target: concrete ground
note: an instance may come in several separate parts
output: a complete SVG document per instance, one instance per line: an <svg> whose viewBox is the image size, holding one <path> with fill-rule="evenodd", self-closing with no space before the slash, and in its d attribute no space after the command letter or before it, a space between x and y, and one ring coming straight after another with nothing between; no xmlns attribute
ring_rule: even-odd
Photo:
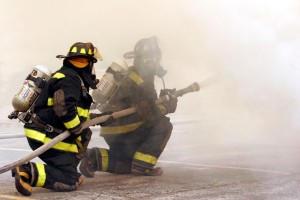
<svg viewBox="0 0 300 200"><path fill-rule="evenodd" d="M75 192L54 192L50 190L41 188L33 188L33 195L25 198L18 193L14 186L14 180L8 171L0 175L0 199L23 199L37 199L41 200L52 199L68 200L75 199L89 200L112 199L227 199L260 199L281 200L300 199L300 175L299 142L286 142L286 140L295 141L300 138L296 135L287 138L254 133L250 136L248 131L242 132L234 126L237 122L242 125L247 119L227 119L225 128L223 120L202 120L199 116L195 115L189 118L182 113L181 117L175 116L173 120L174 130L169 142L159 161L158 165L164 169L163 175L156 177L142 177L131 175L118 175L98 172L94 178L85 178L83 183ZM0 139L0 152L1 158L0 165L3 166L21 158L31 152L24 137L5 139ZM1 132L14 134L22 132L21 125L1 123ZM102 138L98 136L99 129L95 126L94 133L90 146L106 146ZM214 131L220 129L224 131Z"/></svg>

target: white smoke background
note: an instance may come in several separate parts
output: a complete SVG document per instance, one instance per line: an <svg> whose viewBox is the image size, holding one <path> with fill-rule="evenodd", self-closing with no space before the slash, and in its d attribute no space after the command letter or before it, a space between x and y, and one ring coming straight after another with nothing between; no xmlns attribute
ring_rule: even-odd
<svg viewBox="0 0 300 200"><path fill-rule="evenodd" d="M59 54L66 54L72 43L92 41L99 49L105 61L96 64L98 76L116 59L120 59L125 52L133 50L135 44L139 39L155 35L159 37L163 54L163 65L169 71L165 78L166 87L180 89L194 82L200 82L201 86L200 92L183 96L179 100L177 113L170 115L173 120L195 120L186 131L192 133L195 143L212 143L216 141L227 141L241 143L251 141L259 143L299 144L300 94L299 81L300 67L300 2L296 0L209 0L113 0L109 1L101 0L82 1L78 0L25 0L0 0L0 41L1 45L0 62L0 97L1 119L5 119L12 108L10 104L11 99L18 90L27 75L36 64L44 64L53 71L62 66L62 61L54 57ZM158 90L162 87L162 82L157 80Z"/></svg>

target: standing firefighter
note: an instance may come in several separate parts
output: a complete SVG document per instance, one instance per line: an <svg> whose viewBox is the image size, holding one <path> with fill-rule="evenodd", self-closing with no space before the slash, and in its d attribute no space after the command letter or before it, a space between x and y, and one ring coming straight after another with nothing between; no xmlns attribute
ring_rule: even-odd
<svg viewBox="0 0 300 200"><path fill-rule="evenodd" d="M85 156L82 160L79 168L81 173L87 177L93 177L96 170L100 171L123 174L131 173L136 175L153 176L161 175L164 171L159 167L154 168L158 159L167 144L173 128L169 118L164 115L175 112L177 105L177 98L168 92L176 92L173 90L163 90L161 95L169 94L170 100L161 104L156 105L155 101L158 97L155 89L154 80L155 75L162 78L167 72L160 66L161 53L156 36L137 41L133 52L129 52L124 55L124 58L134 58L133 66L129 68L126 77L122 83L114 93L104 111L117 111L136 106L137 112L128 116L116 119L107 126L102 127L100 132L109 146L109 149L99 148L88 149ZM114 73L114 79L120 79L120 73Z"/></svg>
<svg viewBox="0 0 300 200"><path fill-rule="evenodd" d="M25 131L30 147L34 150L66 130L70 132L71 136L53 146L53 147L40 155L39 158L46 164L30 162L20 166L12 170L12 176L15 177L15 184L18 192L29 197L32 193L32 187L42 187L58 191L72 191L77 189L77 184L82 183L81 174L77 172L77 167L87 147L91 137L91 132L90 128L82 129L82 122L89 120L89 109L92 102L92 99L88 92L90 88L96 89L97 80L94 71L93 66L97 59L102 60L101 56L92 43L84 43L78 42L71 46L67 56L58 55L57 58L64 58L62 67L54 73L41 92L34 105L32 119L32 123L26 123L24 126Z"/></svg>

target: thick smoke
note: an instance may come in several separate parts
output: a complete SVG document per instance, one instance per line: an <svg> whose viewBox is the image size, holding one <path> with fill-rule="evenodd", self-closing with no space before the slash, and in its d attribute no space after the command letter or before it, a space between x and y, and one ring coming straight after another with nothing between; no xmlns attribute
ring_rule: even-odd
<svg viewBox="0 0 300 200"><path fill-rule="evenodd" d="M203 123L208 122L215 125L208 126L208 130L201 130L201 125L195 124L191 129L219 133L218 138L236 140L274 140L278 142L283 139L292 142L300 128L298 124L300 110L299 67L300 37L299 13L300 3L296 0L275 1L267 0L242 1L234 0L162 0L134 0L120 1L92 0L88 1L72 0L61 1L57 0L47 1L28 0L24 2L16 0L7 1L0 0L1 51L0 58L0 76L1 108L9 107L12 96L17 92L26 76L36 64L46 65L53 71L59 68L63 62L54 57L59 54L65 54L72 43L79 41L90 41L97 45L105 61L96 64L98 76L116 59L121 58L124 53L131 50L139 39L155 35L159 37L163 54L163 63L168 72L165 78L166 87L179 89L196 81L201 83L201 92L181 97L175 119L183 117L198 119ZM163 87L162 82L157 79L158 89Z"/></svg>

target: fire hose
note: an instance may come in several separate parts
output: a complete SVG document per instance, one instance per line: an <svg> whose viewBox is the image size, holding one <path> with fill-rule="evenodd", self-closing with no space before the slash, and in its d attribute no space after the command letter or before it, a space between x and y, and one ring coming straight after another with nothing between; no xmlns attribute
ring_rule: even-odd
<svg viewBox="0 0 300 200"><path fill-rule="evenodd" d="M71 135L71 133L67 130L65 131L54 138L47 143L38 148L23 158L16 161L10 164L4 166L0 168L0 174L11 170L18 166L19 166L26 163L35 158L49 149L53 147L57 143L62 141ZM132 114L136 112L136 107L132 107L130 108L115 112L111 114L95 118L85 122L82 124L83 128L88 128L88 127L96 125L106 121L111 117L115 119L123 117ZM199 83L195 82L194 83L185 88L176 91L174 95L174 96L179 97L184 95L188 93L199 91L200 89ZM168 101L170 97L167 95L161 97L156 100L156 104L159 104L163 102Z"/></svg>

